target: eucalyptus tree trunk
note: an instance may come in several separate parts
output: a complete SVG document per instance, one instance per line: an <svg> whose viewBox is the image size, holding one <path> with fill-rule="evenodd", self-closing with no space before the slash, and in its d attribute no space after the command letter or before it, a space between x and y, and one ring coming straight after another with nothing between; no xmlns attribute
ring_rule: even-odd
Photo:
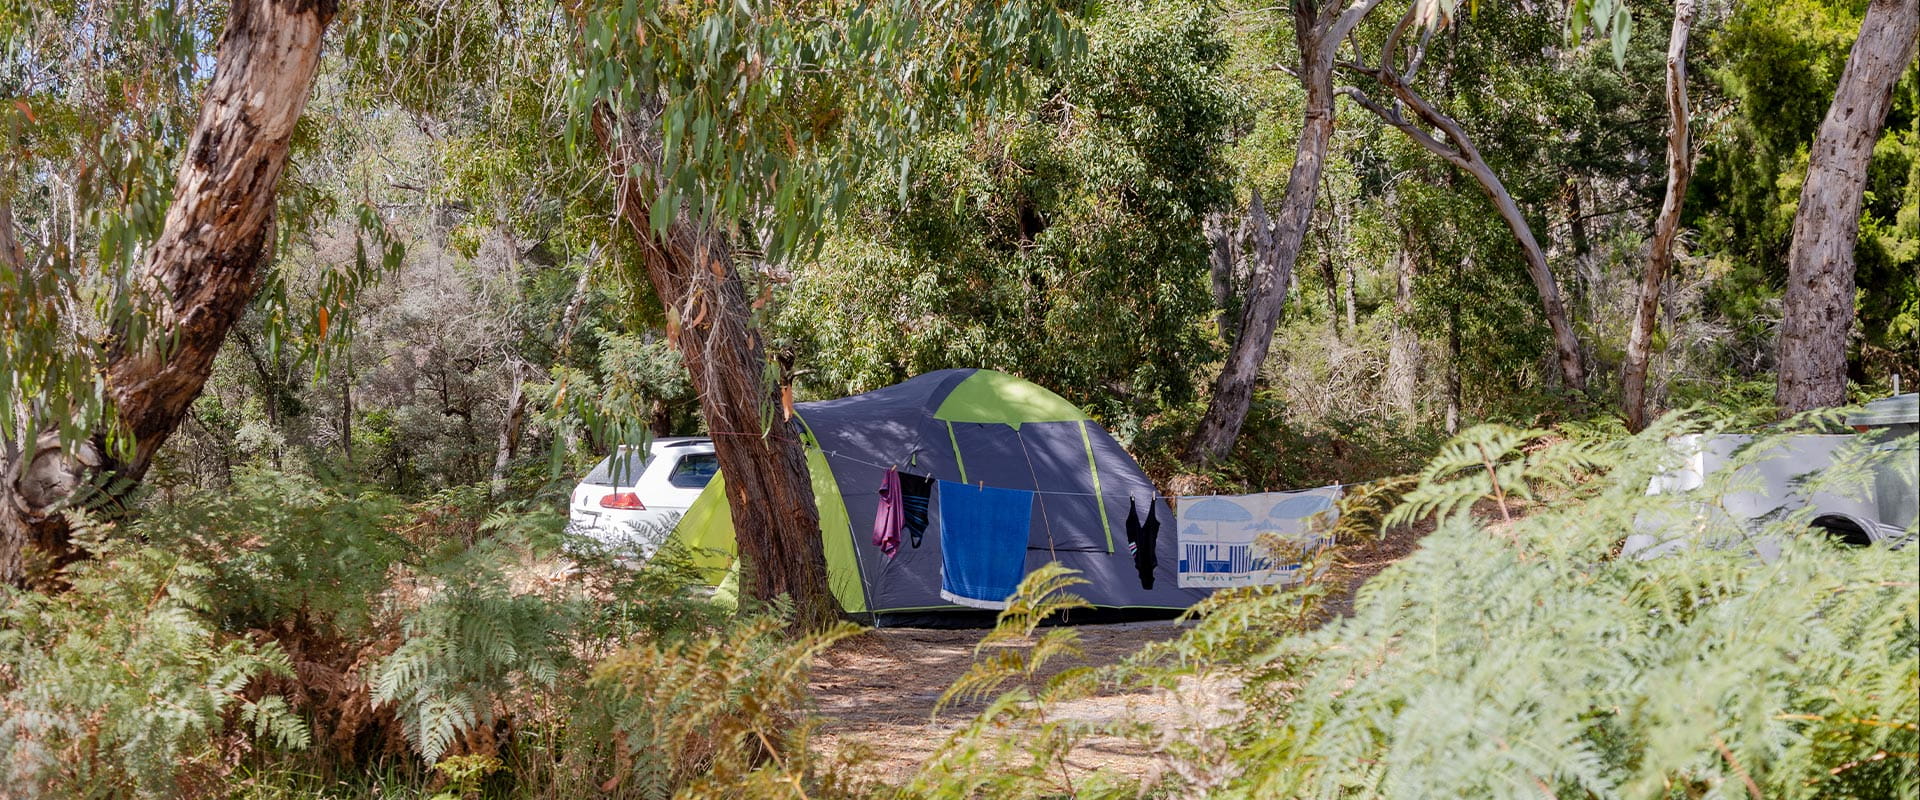
<svg viewBox="0 0 1920 800"><path fill-rule="evenodd" d="M523 429L528 403L528 397L525 391L525 380L530 367L516 358L509 360L510 381L505 406L496 440L496 451L490 475L490 496L497 499L504 494L508 487L508 474L512 459L516 456Z"/></svg>
<svg viewBox="0 0 1920 800"><path fill-rule="evenodd" d="M1403 76L1395 62L1402 38L1414 24L1418 9L1410 10L1393 29L1381 51L1380 63L1372 67L1358 61L1339 63L1343 69L1368 77L1393 97L1392 108L1353 86L1338 90L1388 124L1404 133L1420 146L1446 160L1473 177L1485 196L1491 201L1520 248L1528 274L1540 299L1542 312L1551 330L1556 357L1564 388L1577 393L1585 391L1587 383L1579 343L1556 280L1528 220L1496 172L1491 168L1463 127L1413 89L1411 83L1425 54L1425 39L1413 48ZM1444 143L1420 125L1437 130L1445 137ZM1418 125L1401 114L1403 108L1413 113Z"/></svg>
<svg viewBox="0 0 1920 800"><path fill-rule="evenodd" d="M1573 264L1573 278L1570 283L1572 297L1571 304L1585 313L1591 318L1597 315L1593 288L1598 282L1591 269L1593 262L1591 242L1586 215L1583 211L1583 188L1581 179L1576 177L1568 180L1563 189L1566 206L1566 223Z"/></svg>
<svg viewBox="0 0 1920 800"><path fill-rule="evenodd" d="M287 164L290 142L319 63L323 34L338 9L334 0L234 0L196 124L177 175L172 201L158 237L133 281L152 306L151 334L138 340L120 325L109 343L104 385L122 433L132 435L134 451L125 461L112 459L103 447L104 433L68 451L47 434L30 463L11 466L0 485L0 580L19 584L27 578L23 561L29 546L43 551L55 564L73 559L65 520L57 510L97 468L122 485L140 480L160 446L181 422L208 379L217 350L255 292L257 270L264 259L275 203L277 183Z"/></svg>
<svg viewBox="0 0 1920 800"><path fill-rule="evenodd" d="M1906 67L1913 61L1920 27L1920 0L1875 0L1870 3L1833 100L1815 138L1794 222L1778 347L1777 402L1784 414L1846 403L1847 344L1854 317L1855 271L1854 257L1868 164L1890 108L1892 91Z"/></svg>
<svg viewBox="0 0 1920 800"><path fill-rule="evenodd" d="M526 380L534 373L534 367L516 357L509 360L509 386L500 430L496 440L496 452L490 479L490 494L495 497L502 495L507 487L508 470L523 438L530 399L525 389ZM597 246L590 250L567 303L563 308L555 333L554 358L556 362L566 357L591 288L591 265L597 258ZM508 247L518 247L509 237Z"/></svg>
<svg viewBox="0 0 1920 800"><path fill-rule="evenodd" d="M26 257L15 232L16 225L10 203L10 197L0 193L0 263L19 273L26 269Z"/></svg>
<svg viewBox="0 0 1920 800"><path fill-rule="evenodd" d="M1686 56L1695 9L1694 0L1677 0L1666 59L1665 82L1669 121L1667 144L1668 176L1665 197L1654 227L1628 342L1623 375L1623 411L1629 431L1639 432L1647 423L1646 385L1662 288L1671 265L1673 245L1678 233L1680 216L1691 171L1691 155Z"/></svg>
<svg viewBox="0 0 1920 800"><path fill-rule="evenodd" d="M1414 273L1414 262L1409 248L1401 247L1393 257L1396 285L1394 304L1394 316L1391 327L1387 374L1388 393L1396 410L1410 422L1417 411L1417 393L1419 373L1420 349L1419 339L1411 321L1414 310L1412 292Z"/></svg>
<svg viewBox="0 0 1920 800"><path fill-rule="evenodd" d="M617 206L640 242L646 273L669 316L669 336L683 357L712 436L724 483L742 566L741 584L755 599L770 600L785 595L791 599L800 629L821 629L838 620L840 609L828 585L820 524L806 461L795 425L777 416L769 427L762 410L781 408L780 399L764 379L767 360L764 342L750 324L750 303L727 231L682 211L661 234L649 222L659 147L654 120L645 114L618 121L609 108L597 109L592 123L618 178Z"/></svg>
<svg viewBox="0 0 1920 800"><path fill-rule="evenodd" d="M1242 243L1247 236L1248 224L1245 218L1234 219L1224 212L1216 211L1208 215L1202 226L1209 243L1210 291L1216 313L1216 325L1224 340L1232 335L1229 314L1238 302L1240 265L1242 261Z"/></svg>
<svg viewBox="0 0 1920 800"><path fill-rule="evenodd" d="M1356 270L1351 260L1347 260L1342 266L1342 291L1346 323L1348 331L1356 331L1358 326L1356 300Z"/></svg>
<svg viewBox="0 0 1920 800"><path fill-rule="evenodd" d="M1215 383L1209 406L1189 447L1188 458L1197 467L1222 459L1230 450L1248 413L1261 366L1265 361L1291 284L1293 271L1316 199L1335 121L1332 70L1340 43L1380 0L1356 0L1349 5L1323 0L1296 0L1290 5L1300 60L1296 76L1306 93L1303 126L1277 217L1270 218L1256 196L1250 220L1253 249L1253 266L1237 329L1221 372Z"/></svg>

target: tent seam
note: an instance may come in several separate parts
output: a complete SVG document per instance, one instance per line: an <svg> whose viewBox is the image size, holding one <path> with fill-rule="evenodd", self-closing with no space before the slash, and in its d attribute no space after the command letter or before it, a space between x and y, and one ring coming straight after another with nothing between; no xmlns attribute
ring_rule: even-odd
<svg viewBox="0 0 1920 800"><path fill-rule="evenodd" d="M1096 498L1095 504L1099 510L1102 525L1105 532L1108 555L1115 552L1115 548L1109 515L1106 507L1105 498L1102 494L1097 466L1085 420L1080 420L1079 428L1088 460L1092 481L1093 494Z"/></svg>

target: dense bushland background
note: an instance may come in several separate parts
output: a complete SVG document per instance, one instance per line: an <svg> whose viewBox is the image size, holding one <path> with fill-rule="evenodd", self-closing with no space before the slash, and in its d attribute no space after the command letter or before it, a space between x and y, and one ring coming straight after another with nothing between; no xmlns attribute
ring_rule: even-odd
<svg viewBox="0 0 1920 800"><path fill-rule="evenodd" d="M1437 514L1441 523L1415 554L1364 585L1351 618L1325 616L1326 584L1216 594L1186 634L1113 667L1041 671L1078 653L1074 628L1038 626L1075 604L1072 573L1052 567L1032 574L949 697L992 701L904 787L874 783L856 747L828 758L810 747L805 695L810 659L855 628L794 636L778 607L724 613L686 590L671 553L637 574L589 540L569 539L546 511L485 511L456 491L409 503L274 473L244 473L227 496L154 508L130 537L82 524L97 557L71 568L66 592L10 594L0 638L0 749L14 796L138 797L585 796L1406 796L1746 797L1890 797L1911 795L1920 779L1920 584L1916 549L1854 548L1806 534L1807 513L1783 516L1752 532L1719 511L1719 498L1741 488L1723 474L1693 495L1645 495L1648 478L1674 466L1667 435L1729 429L1728 421L1678 414L1636 437L1578 425L1551 431L1481 425L1449 443L1414 480L1351 496L1338 534L1353 544L1389 525ZM1214 723L1172 727L1053 718L1049 708L1110 688L1183 687ZM1171 769L1156 784L1070 766L1064 754L1093 734L1129 736L1156 747ZM1846 468L1814 477L1810 489L1861 492L1876 465L1893 462L1914 478L1910 436L1903 453L1862 444ZM1618 557L1624 536L1654 529L1689 545L1663 558ZM1744 451L1751 460L1791 431L1831 430L1837 415L1802 419ZM1775 558L1756 556L1755 541L1783 544ZM1345 549L1309 555L1320 569Z"/></svg>
<svg viewBox="0 0 1920 800"><path fill-rule="evenodd" d="M1643 494L1679 432L1837 430L1835 412L1779 420L1773 399L1793 225L1815 138L1870 4L1849 0L1700 5L1689 51L1694 170L1652 340L1650 406L1672 414L1632 435L1616 415L1638 284L1664 191L1666 2L1468 3L1427 37L1419 89L1472 136L1558 274L1590 382L1567 387L1519 243L1471 178L1343 96L1300 252L1283 278L1282 313L1242 430L1226 457L1196 464L1189 447L1260 278L1259 231L1286 192L1305 103L1293 17L1262 3L995 4L951 41L876 12L871 29L845 22L850 4L323 2L332 19L236 322L210 345L211 374L150 461L129 474L106 377L156 317L134 290L160 237L230 11L223 5L26 2L0 7L0 334L0 450L9 504L32 493L36 452L66 452L93 468L51 512L81 557L0 589L0 797L1341 796L1880 797L1920 795L1920 548L1851 550L1799 534L1804 518L1768 521L1784 552L1764 560L1714 507L1726 484L1681 499ZM990 702L939 758L899 787L860 771L861 754L812 747L805 681L812 658L856 630L795 631L796 608L774 600L723 613L689 587L682 553L649 563L562 530L566 490L615 445L707 430L702 383L682 365L685 336L724 311L660 291L647 261L681 206L734 216L724 233L763 392L748 411L773 425L781 399L842 397L946 366L1001 368L1059 391L1109 427L1169 493L1273 489L1399 477L1350 498L1341 526L1346 541L1438 517L1420 551L1367 585L1349 618L1328 618L1325 585L1218 595L1182 639L1113 668L1050 670L1073 657L1076 633L1040 623L1074 603L1071 574L1035 572L979 664L948 696ZM1920 72L1906 64L1866 171L1844 385L1856 401L1920 381ZM666 188L647 196L655 229L622 223L624 195L592 122L636 81L625 46L640 48L684 105L659 108ZM1198 687L1214 723L1167 729L1071 722L1055 706L1119 686ZM1064 755L1094 733L1131 736L1163 752L1169 772L1155 785L1074 770ZM1618 557L1620 540L1648 529L1698 545L1657 560ZM1384 4L1351 37L1372 52L1411 6ZM1861 452L1819 480L1856 491L1872 462L1912 451ZM1574 20L1574 12L1634 19L1630 34ZM782 58L823 66L775 81Z"/></svg>
<svg viewBox="0 0 1920 800"><path fill-rule="evenodd" d="M392 34L324 65L350 85L317 87L290 178L306 218L277 250L273 292L254 303L219 353L212 381L152 469L164 492L226 487L249 464L361 483L411 498L491 479L506 427L518 431L505 470L520 498L548 481L556 458L570 475L642 424L657 435L699 433L703 422L658 301L632 274L632 236L610 226L611 191L552 128L566 113L538 74L492 71L448 98L410 94L460 64L431 61ZM865 392L934 369L961 366L1012 370L1088 408L1164 481L1188 469L1177 456L1197 417L1248 278L1245 243L1222 275L1209 259L1256 189L1271 203L1284 186L1298 89L1270 65L1287 57L1291 39L1254 10L1177 4L1112 5L1085 20L1086 54L1020 106L912 144L907 185L885 173L853 185L850 212L830 226L818 257L767 265L754 286L779 379L801 400ZM1546 335L1509 234L1468 179L1363 113L1342 113L1320 202L1241 446L1210 472L1222 487L1281 488L1411 471L1451 432L1480 419L1530 424L1583 418L1611 407L1645 239L1660 192L1662 3L1632 5L1639 27L1617 68L1604 45L1566 46L1563 19L1499 2L1445 34L1426 69L1529 215L1561 278L1595 378L1588 394L1571 400L1556 387ZM1801 1L1704 9L1691 55L1700 157L1654 361L1652 398L1660 409L1704 401L1766 415L1790 215L1809 143L1860 21L1858 4ZM1920 79L1906 71L1874 157L1859 252L1860 319L1848 368L1859 399L1920 381L1920 179ZM482 9L407 17L404 4L376 21L417 36L461 37L461 58L538 65L536 45L484 38ZM87 236L89 221L68 219L66 189L54 184L19 193L12 206L24 229ZM46 161L62 130L18 119L24 142ZM364 86L356 59L384 56L393 86ZM374 273L350 295L336 287L360 253ZM384 267L367 222L400 251Z"/></svg>

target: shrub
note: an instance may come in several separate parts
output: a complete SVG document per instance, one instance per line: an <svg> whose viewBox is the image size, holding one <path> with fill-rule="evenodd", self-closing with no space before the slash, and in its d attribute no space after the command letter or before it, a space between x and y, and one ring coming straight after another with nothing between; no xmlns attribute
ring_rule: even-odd
<svg viewBox="0 0 1920 800"><path fill-rule="evenodd" d="M55 594L0 588L0 785L23 797L177 797L206 793L248 743L247 732L279 747L302 748L310 741L307 729L278 695L247 697L249 686L265 675L291 676L291 664L273 642L258 643L220 632L208 597L213 571L179 555L125 541L112 526L94 527L76 518L80 541L95 557L67 568L69 589ZM221 736L232 721L239 721L238 738Z"/></svg>
<svg viewBox="0 0 1920 800"><path fill-rule="evenodd" d="M1742 487L1733 469L1716 473L1702 490L1685 495L1646 495L1647 480L1675 461L1666 436L1713 427L1680 415L1630 439L1579 431L1558 435L1489 425L1468 431L1444 448L1394 518L1438 514L1442 523L1417 552L1363 587L1353 617L1312 630L1283 591L1224 595L1209 606L1212 613L1174 649L1183 657L1159 673L1229 680L1243 709L1230 724L1186 736L1205 745L1170 751L1190 788L1226 797L1894 797L1914 794L1920 711L1919 550L1840 549L1824 537L1804 535L1807 513L1783 515L1750 532L1719 511L1719 499ZM1651 526L1692 546L1656 559L1618 558L1619 541ZM1872 457L1863 446L1808 486L1836 491L1863 478ZM1759 558L1753 545L1766 537L1782 544L1778 558ZM1466 507L1493 497L1495 519L1477 519ZM1551 499L1509 522L1517 498ZM1774 438L1763 436L1741 456L1758 459ZM1833 421L1807 417L1778 435Z"/></svg>
<svg viewBox="0 0 1920 800"><path fill-rule="evenodd" d="M847 624L819 634L792 635L784 609L749 616L704 636L639 642L614 654L594 669L589 702L582 704L581 732L608 731L613 741L613 775L601 786L644 798L737 796L854 797L860 786L841 762L830 762L808 747L812 725L796 719L807 697L807 679L813 659L828 646L858 630Z"/></svg>

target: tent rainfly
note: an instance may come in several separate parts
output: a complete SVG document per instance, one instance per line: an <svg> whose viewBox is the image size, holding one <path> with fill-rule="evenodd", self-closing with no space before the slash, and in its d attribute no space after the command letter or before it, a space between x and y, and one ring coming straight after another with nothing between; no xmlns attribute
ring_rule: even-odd
<svg viewBox="0 0 1920 800"><path fill-rule="evenodd" d="M891 558L869 541L887 469L958 483L1035 491L1022 574L1055 559L1092 582L1074 591L1097 607L1152 612L1184 609L1203 597L1206 591L1176 587L1177 549L1173 515L1133 458L1095 421L1057 394L1020 378L990 370L952 369L928 373L889 387L846 398L797 405L819 511L830 586L844 609L883 625L937 623L963 609L942 597L943 548L966 548L975 543L962 536L942 536L940 491L933 492L927 530L917 547L904 540ZM669 537L727 597L737 582L733 531L722 474L714 478ZM1125 536L1130 505L1144 520L1152 507L1162 533L1152 545L1152 581L1143 578Z"/></svg>

